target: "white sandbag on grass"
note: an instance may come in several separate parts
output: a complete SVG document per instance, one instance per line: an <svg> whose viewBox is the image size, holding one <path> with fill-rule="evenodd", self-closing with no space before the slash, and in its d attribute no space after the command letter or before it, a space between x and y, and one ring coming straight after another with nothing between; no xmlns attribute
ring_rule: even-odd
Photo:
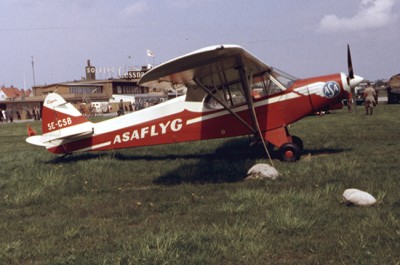
<svg viewBox="0 0 400 265"><path fill-rule="evenodd" d="M343 198L347 204L352 204L360 206L370 206L376 203L376 199L370 194L364 191L363 191L356 189L352 188L350 189L346 189L343 194Z"/></svg>
<svg viewBox="0 0 400 265"><path fill-rule="evenodd" d="M278 178L279 174L279 172L273 167L268 164L257 164L252 167L251 167L247 173L247 178L245 179L272 179L274 180Z"/></svg>

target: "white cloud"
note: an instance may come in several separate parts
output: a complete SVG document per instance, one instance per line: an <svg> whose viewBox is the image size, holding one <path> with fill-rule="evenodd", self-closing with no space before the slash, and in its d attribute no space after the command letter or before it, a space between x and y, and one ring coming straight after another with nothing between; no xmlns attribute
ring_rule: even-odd
<svg viewBox="0 0 400 265"><path fill-rule="evenodd" d="M175 8L190 8L197 5L198 6L200 6L206 4L215 3L222 0L171 0L167 3Z"/></svg>
<svg viewBox="0 0 400 265"><path fill-rule="evenodd" d="M125 16L129 17L133 15L140 14L144 12L149 9L148 3L144 1L140 1L133 4L131 4L125 7L121 12L122 15Z"/></svg>
<svg viewBox="0 0 400 265"><path fill-rule="evenodd" d="M375 29L384 27L393 23L397 20L397 16L394 12L393 9L396 0L362 0L357 14L352 17L348 18L344 17L341 18L334 14L327 15L321 20L319 25L318 30L323 32L330 31L328 32L337 31L357 31L362 30Z"/></svg>

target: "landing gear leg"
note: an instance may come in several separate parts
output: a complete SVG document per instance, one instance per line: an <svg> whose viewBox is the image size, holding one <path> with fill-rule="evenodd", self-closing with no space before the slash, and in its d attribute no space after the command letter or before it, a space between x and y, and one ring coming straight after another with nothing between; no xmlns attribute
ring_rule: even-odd
<svg viewBox="0 0 400 265"><path fill-rule="evenodd" d="M286 127L281 127L276 129L265 132L265 137L268 142L279 148L278 151L278 155L281 160L287 162L292 162L296 161L300 159L303 148L303 142L299 137L290 135Z"/></svg>

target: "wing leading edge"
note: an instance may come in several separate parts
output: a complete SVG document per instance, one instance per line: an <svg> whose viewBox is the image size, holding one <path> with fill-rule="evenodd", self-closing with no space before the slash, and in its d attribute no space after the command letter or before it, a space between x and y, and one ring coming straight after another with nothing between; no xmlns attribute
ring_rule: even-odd
<svg viewBox="0 0 400 265"><path fill-rule="evenodd" d="M267 71L272 68L265 64L240 46L234 45L218 45L204 48L171 60L156 67L151 70L144 75L139 82L140 85L157 88L166 89L174 88L177 85L186 85L190 91L190 85L195 85L194 79L208 79L201 82L207 84L217 87L233 81L238 75L236 69L240 64L244 65L248 72L253 74Z"/></svg>

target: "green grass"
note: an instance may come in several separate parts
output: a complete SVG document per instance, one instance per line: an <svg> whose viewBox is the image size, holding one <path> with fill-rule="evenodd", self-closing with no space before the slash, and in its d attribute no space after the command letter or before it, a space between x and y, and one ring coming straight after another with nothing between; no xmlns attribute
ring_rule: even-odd
<svg viewBox="0 0 400 265"><path fill-rule="evenodd" d="M400 149L400 106L379 104L373 117L364 116L361 108L358 115L340 110L329 115L308 117L290 127L290 133L303 138L305 149L302 160L296 163L283 163L274 158L274 163L281 175L279 180L243 181L247 171L254 163L268 162L260 148L248 148L248 137L121 150L108 152L77 154L60 159L43 149L25 143L26 124L0 124L0 264L400 264L400 162L398 153ZM346 188L358 188L369 192L378 199L378 204L367 208L346 206L340 197ZM31 125L40 132L40 122Z"/></svg>

